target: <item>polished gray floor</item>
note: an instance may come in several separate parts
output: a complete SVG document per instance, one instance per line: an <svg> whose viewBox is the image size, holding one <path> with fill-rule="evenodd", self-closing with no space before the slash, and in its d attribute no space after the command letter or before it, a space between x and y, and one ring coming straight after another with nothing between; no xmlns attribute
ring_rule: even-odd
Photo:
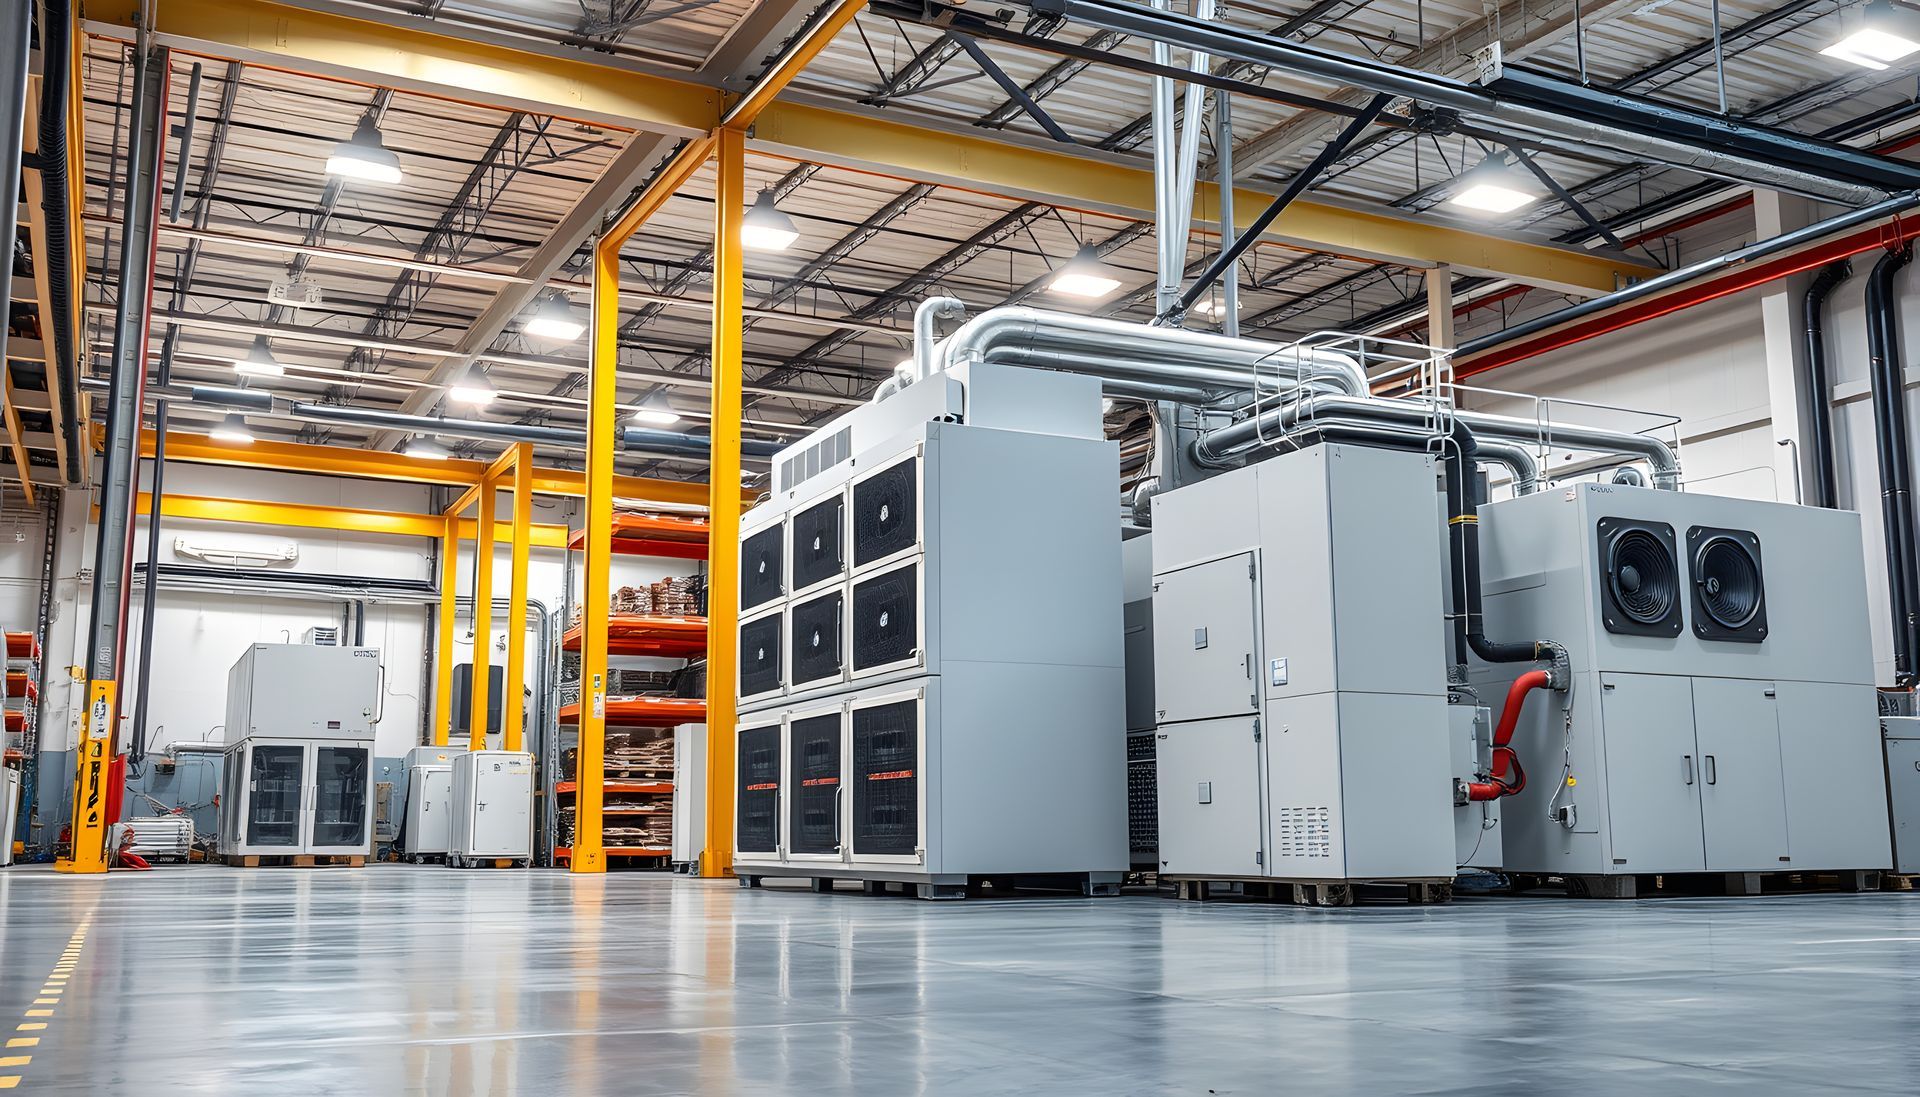
<svg viewBox="0 0 1920 1097"><path fill-rule="evenodd" d="M38 1038L38 1045L0 1049L0 1078L18 1076L17 1093L400 1094L1122 1093L1127 1094L1654 1094L1920 1091L1920 894L1590 903L1480 898L1440 908L1307 909L1266 905L1188 905L1161 898L996 900L943 904L631 875L579 879L555 872L472 872L383 866L358 870L238 870L199 866L76 880L36 868L0 870L0 1014L9 1039Z"/></svg>

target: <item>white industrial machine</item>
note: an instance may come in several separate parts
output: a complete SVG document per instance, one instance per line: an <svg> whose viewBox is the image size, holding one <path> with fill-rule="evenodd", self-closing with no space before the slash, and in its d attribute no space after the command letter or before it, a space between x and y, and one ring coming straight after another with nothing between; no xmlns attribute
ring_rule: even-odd
<svg viewBox="0 0 1920 1097"><path fill-rule="evenodd" d="M671 826L670 864L678 871L693 872L705 846L706 806L706 752L707 728L705 724L686 724L673 728L674 745L673 752L674 769Z"/></svg>
<svg viewBox="0 0 1920 1097"><path fill-rule="evenodd" d="M452 822L448 863L456 867L468 867L495 860L510 860L530 865L532 857L533 760L531 754L521 751L483 750L459 752L454 756L451 769Z"/></svg>
<svg viewBox="0 0 1920 1097"><path fill-rule="evenodd" d="M1892 866L1895 873L1901 875L1920 875L1920 717L1909 715L1885 715L1881 719L1892 831Z"/></svg>
<svg viewBox="0 0 1920 1097"><path fill-rule="evenodd" d="M453 759L465 749L443 746L418 746L411 749L405 758L406 788L405 819L402 836L402 845L409 860L418 863L429 857L445 857L452 848L452 821L453 817L452 778Z"/></svg>
<svg viewBox="0 0 1920 1097"><path fill-rule="evenodd" d="M1584 895L1634 896L1637 882L1661 874L1724 873L1734 890L1755 891L1764 872L1847 873L1860 885L1890 864L1885 782L1858 513L1609 484L1581 483L1483 506L1479 522L1486 631L1504 637L1550 636L1565 648L1573 679L1565 697L1525 708L1512 744L1533 777L1505 808L1503 866L1514 875L1567 877ZM1498 689L1513 677L1513 669L1476 665L1473 682Z"/></svg>
<svg viewBox="0 0 1920 1097"><path fill-rule="evenodd" d="M1153 497L1153 621L1160 874L1202 892L1215 881L1293 884L1296 897L1316 903L1349 903L1354 881L1404 883L1415 901L1444 899L1456 870L1455 818L1441 555L1434 458L1423 453L1329 444L1289 453Z"/></svg>
<svg viewBox="0 0 1920 1097"><path fill-rule="evenodd" d="M379 653L377 649L299 644L255 644L245 652L230 671L218 849L224 855L368 855L373 849L373 744L380 689Z"/></svg>
<svg viewBox="0 0 1920 1097"><path fill-rule="evenodd" d="M20 781L20 770L10 767L0 766L0 812L0 866L11 865L13 858L14 832L19 811Z"/></svg>
<svg viewBox="0 0 1920 1097"><path fill-rule="evenodd" d="M1066 885L1099 894L1114 891L1127 865L1119 534L1110 501L1117 479L1117 447L1103 437L1099 382L1089 378L974 363L956 366L846 415L778 454L773 497L743 517L735 870L749 886L765 876L809 877L823 891L836 879L911 886L922 897L961 897L970 883Z"/></svg>

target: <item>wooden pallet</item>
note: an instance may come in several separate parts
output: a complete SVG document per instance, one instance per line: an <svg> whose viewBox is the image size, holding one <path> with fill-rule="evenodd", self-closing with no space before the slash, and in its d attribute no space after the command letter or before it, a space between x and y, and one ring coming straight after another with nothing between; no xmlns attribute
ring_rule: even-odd
<svg viewBox="0 0 1920 1097"><path fill-rule="evenodd" d="M1173 884L1176 899L1187 901L1217 901L1225 899L1278 902L1305 906L1340 907L1381 900L1403 900L1410 905L1428 905L1450 903L1453 896L1452 883L1439 880L1366 882L1289 881L1263 878L1242 880L1172 878L1162 875L1159 879Z"/></svg>
<svg viewBox="0 0 1920 1097"><path fill-rule="evenodd" d="M310 855L256 855L222 856L217 861L230 866L247 868L276 867L310 868L321 867L363 867L367 858L363 855Z"/></svg>
<svg viewBox="0 0 1920 1097"><path fill-rule="evenodd" d="M1023 892L1077 892L1084 897L1114 897L1120 894L1119 882L1095 882L1086 874L1010 874L1000 878L972 877L965 883L937 883L864 879L849 877L811 877L783 874L770 875L743 873L735 871L741 888L760 888L769 880L806 881L814 893L825 894L841 891L851 894L853 889L866 896L901 895L927 900L962 900L970 898L1010 897Z"/></svg>

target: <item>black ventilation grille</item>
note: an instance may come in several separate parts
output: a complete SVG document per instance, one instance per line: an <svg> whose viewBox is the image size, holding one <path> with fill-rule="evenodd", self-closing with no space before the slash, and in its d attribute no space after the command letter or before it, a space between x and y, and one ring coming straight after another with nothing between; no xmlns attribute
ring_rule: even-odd
<svg viewBox="0 0 1920 1097"><path fill-rule="evenodd" d="M836 712L791 722L789 736L789 770L791 777L789 800L789 844L791 853L832 854L840 849L838 813L841 790L841 713Z"/></svg>
<svg viewBox="0 0 1920 1097"><path fill-rule="evenodd" d="M852 844L857 855L912 855L919 843L918 792L920 776L918 765L918 705L913 699L854 711L852 716L853 784Z"/></svg>
<svg viewBox="0 0 1920 1097"><path fill-rule="evenodd" d="M752 696L777 691L783 683L781 668L782 618L777 613L740 626L739 664L740 696Z"/></svg>
<svg viewBox="0 0 1920 1097"><path fill-rule="evenodd" d="M854 584L852 598L852 665L856 672L912 659L918 653L919 565L918 561L871 577Z"/></svg>
<svg viewBox="0 0 1920 1097"><path fill-rule="evenodd" d="M742 545L740 584L740 610L749 610L778 599L784 592L784 582L782 574L783 528L778 524L747 537Z"/></svg>
<svg viewBox="0 0 1920 1097"><path fill-rule="evenodd" d="M800 590L839 576L844 572L843 535L844 498L836 495L797 513L792 518L792 565L794 590Z"/></svg>
<svg viewBox="0 0 1920 1097"><path fill-rule="evenodd" d="M791 610L789 641L792 647L789 665L791 684L796 687L819 681L837 678L843 669L842 640L844 595L839 589L794 605Z"/></svg>
<svg viewBox="0 0 1920 1097"><path fill-rule="evenodd" d="M744 852L774 852L778 845L779 763L779 726L744 728L739 733L737 769L739 777L737 836L738 850Z"/></svg>
<svg viewBox="0 0 1920 1097"><path fill-rule="evenodd" d="M1678 636L1682 626L1679 561L1672 527L1666 523L1603 518L1596 525L1600 577L1602 620L1606 631L1617 634L1666 637Z"/></svg>
<svg viewBox="0 0 1920 1097"><path fill-rule="evenodd" d="M1688 529L1694 630L1701 639L1743 643L1761 643L1767 636L1767 627L1763 570L1760 541L1755 533L1745 530L1695 526Z"/></svg>
<svg viewBox="0 0 1920 1097"><path fill-rule="evenodd" d="M853 489L853 564L858 567L914 547L919 541L917 494L919 475L919 459L915 457L900 462L856 484Z"/></svg>

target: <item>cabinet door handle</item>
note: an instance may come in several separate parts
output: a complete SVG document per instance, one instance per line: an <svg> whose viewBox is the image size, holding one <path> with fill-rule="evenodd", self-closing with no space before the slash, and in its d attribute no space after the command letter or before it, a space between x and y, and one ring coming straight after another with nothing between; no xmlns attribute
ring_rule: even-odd
<svg viewBox="0 0 1920 1097"><path fill-rule="evenodd" d="M834 792L834 830L835 852L840 852L845 844L842 834L842 797L845 787L844 783L837 783Z"/></svg>
<svg viewBox="0 0 1920 1097"><path fill-rule="evenodd" d="M1715 756L1709 754L1703 756L1705 778L1706 784L1711 785L1717 784L1717 766Z"/></svg>
<svg viewBox="0 0 1920 1097"><path fill-rule="evenodd" d="M1695 779L1693 758L1691 754L1683 755L1685 783L1690 786L1695 783Z"/></svg>

